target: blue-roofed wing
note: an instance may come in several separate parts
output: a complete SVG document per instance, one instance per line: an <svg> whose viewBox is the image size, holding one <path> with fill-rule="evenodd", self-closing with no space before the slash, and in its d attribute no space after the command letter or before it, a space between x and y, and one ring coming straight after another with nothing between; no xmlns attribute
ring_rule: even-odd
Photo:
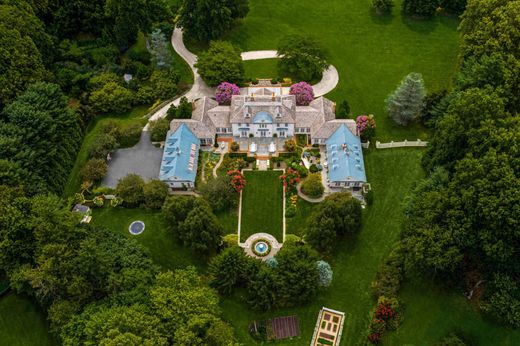
<svg viewBox="0 0 520 346"><path fill-rule="evenodd" d="M350 181L355 182L366 182L366 176L360 138L352 133L345 124L342 124L329 138L326 142L326 147L329 164L329 171L328 173L330 182L335 182L337 181L346 182Z"/></svg>
<svg viewBox="0 0 520 346"><path fill-rule="evenodd" d="M159 175L159 179L166 182L195 182L197 168L197 164L200 145L200 141L193 133L186 124L181 124L174 133L169 133L165 142L165 146Z"/></svg>

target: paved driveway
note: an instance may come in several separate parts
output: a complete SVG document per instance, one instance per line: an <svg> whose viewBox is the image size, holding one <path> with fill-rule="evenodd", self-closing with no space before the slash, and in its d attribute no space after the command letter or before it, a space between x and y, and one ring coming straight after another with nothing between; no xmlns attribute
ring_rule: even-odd
<svg viewBox="0 0 520 346"><path fill-rule="evenodd" d="M108 172L101 185L114 188L120 179L131 173L139 175L146 181L153 179L158 178L162 156L162 149L156 147L151 143L149 131L143 131L139 143L131 148L120 149L112 153L112 159L109 165Z"/></svg>

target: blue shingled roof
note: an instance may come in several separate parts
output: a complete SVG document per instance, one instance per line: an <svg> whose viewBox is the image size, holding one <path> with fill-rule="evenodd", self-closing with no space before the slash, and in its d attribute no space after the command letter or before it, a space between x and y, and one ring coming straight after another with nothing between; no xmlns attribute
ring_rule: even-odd
<svg viewBox="0 0 520 346"><path fill-rule="evenodd" d="M253 119L253 123L273 123L273 119L271 115L268 112L264 111L260 111L256 113Z"/></svg>
<svg viewBox="0 0 520 346"><path fill-rule="evenodd" d="M197 168L197 164L200 145L199 139L192 132L187 125L181 124L175 132L168 134L165 144L159 175L159 179L163 181L186 181L195 182Z"/></svg>
<svg viewBox="0 0 520 346"><path fill-rule="evenodd" d="M366 177L360 138L352 133L345 124L342 124L329 138L326 142L327 158L329 171L328 173L330 182L339 181L359 181L366 182Z"/></svg>

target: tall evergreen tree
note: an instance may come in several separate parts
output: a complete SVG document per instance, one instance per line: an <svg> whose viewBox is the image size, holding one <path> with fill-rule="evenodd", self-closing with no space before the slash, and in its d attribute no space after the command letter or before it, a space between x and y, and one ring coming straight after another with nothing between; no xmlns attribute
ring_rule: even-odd
<svg viewBox="0 0 520 346"><path fill-rule="evenodd" d="M426 95L423 78L421 74L417 73L409 73L401 82L397 89L393 93L389 95L386 101L388 115L399 125L406 125L420 116L423 106L424 99Z"/></svg>

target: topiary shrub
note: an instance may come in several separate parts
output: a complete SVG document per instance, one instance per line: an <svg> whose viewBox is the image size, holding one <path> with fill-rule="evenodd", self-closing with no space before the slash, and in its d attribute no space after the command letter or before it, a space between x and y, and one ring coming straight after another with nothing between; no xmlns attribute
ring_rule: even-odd
<svg viewBox="0 0 520 346"><path fill-rule="evenodd" d="M230 147L231 151L235 152L239 150L239 144L236 142L232 142L231 146Z"/></svg>
<svg viewBox="0 0 520 346"><path fill-rule="evenodd" d="M326 262L322 260L321 260L316 263L319 275L319 282L320 286L325 287L329 287L332 281L333 276L333 272L330 265Z"/></svg>
<svg viewBox="0 0 520 346"><path fill-rule="evenodd" d="M301 191L306 195L313 198L317 198L322 196L324 192L324 187L322 183L322 179L321 174L317 173L312 173L307 176L302 182Z"/></svg>
<svg viewBox="0 0 520 346"><path fill-rule="evenodd" d="M235 84L227 82L223 82L216 87L215 97L217 102L221 105L228 105L232 102L231 101L233 95L240 95L240 88Z"/></svg>
<svg viewBox="0 0 520 346"><path fill-rule="evenodd" d="M309 170L311 173L315 173L318 172L318 168L317 168L316 164L311 164L309 168Z"/></svg>
<svg viewBox="0 0 520 346"><path fill-rule="evenodd" d="M295 84L291 85L290 90L290 95L294 95L296 98L296 104L299 106L307 106L313 101L314 97L313 89L311 85L305 82L300 82Z"/></svg>

